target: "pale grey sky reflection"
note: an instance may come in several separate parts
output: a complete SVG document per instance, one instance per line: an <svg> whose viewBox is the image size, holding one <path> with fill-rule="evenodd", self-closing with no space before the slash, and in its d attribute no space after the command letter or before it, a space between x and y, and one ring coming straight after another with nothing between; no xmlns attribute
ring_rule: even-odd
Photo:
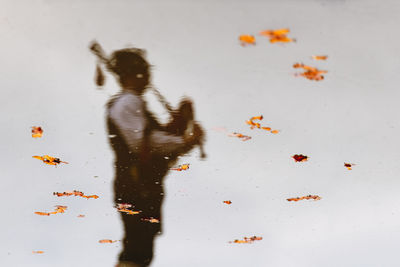
<svg viewBox="0 0 400 267"><path fill-rule="evenodd" d="M2 111L1 121L2 159L1 206L3 213L0 225L4 232L0 260L1 266L113 266L120 249L119 244L98 244L100 238L121 239L122 231L118 215L113 207L111 183L113 178L112 153L107 142L104 123L104 104L117 87L112 77L108 75L105 91L96 90L93 80L95 60L87 47L92 38L99 40L108 51L131 44L147 50L150 63L154 65L153 82L175 105L183 94L194 98L199 120L204 124L208 133L206 148L208 159L200 162L197 150L180 161L192 163L190 172L170 174L166 182L164 234L158 238L153 266L350 266L397 266L396 249L400 239L398 228L400 202L398 198L399 154L397 147L399 133L398 50L400 40L397 36L399 5L397 1L312 1L197 2L117 1L96 3L92 1L3 1L0 10ZM288 27L298 43L279 45L257 36L257 46L241 48L237 39L240 34L256 34L261 30ZM315 83L295 76L292 66L297 61L329 70L324 81ZM277 136L249 129L244 122L250 116L264 114L264 123L282 131ZM75 190L100 195L100 199L54 198L53 191ZM55 168L44 165L30 156L44 154L55 155L71 164ZM57 216L39 217L33 211L51 210L57 204L68 205L67 213ZM213 130L215 126L253 136L251 140L244 142ZM250 245L229 244L228 241L251 235L263 236L264 240ZM288 203L285 198L317 193L322 201ZM43 139L33 141L29 132L32 125L41 125L45 130ZM310 161L298 165L289 157L296 153L308 154ZM328 54L327 62L313 62L310 55ZM344 161L358 164L349 172L343 166ZM32 250L45 250L44 255L32 255ZM230 207L221 203L228 198L234 203ZM151 105L155 112L162 113L161 109ZM86 218L77 218L77 214L85 214Z"/></svg>

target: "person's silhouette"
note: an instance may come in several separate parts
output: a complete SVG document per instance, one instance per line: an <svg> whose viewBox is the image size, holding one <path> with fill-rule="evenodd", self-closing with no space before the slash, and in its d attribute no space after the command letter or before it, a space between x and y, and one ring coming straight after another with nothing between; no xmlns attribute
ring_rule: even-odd
<svg viewBox="0 0 400 267"><path fill-rule="evenodd" d="M115 75L122 89L120 93L114 96L107 104L107 119L109 138L110 143L115 153L115 175L114 188L116 204L132 204L135 210L142 211L137 215L121 213L125 232L123 243L123 249L119 257L118 267L148 266L152 259L154 238L161 230L162 216L161 211L164 194L163 185L163 179L171 167L175 163L178 156L189 151L196 145L201 143L204 134L200 126L196 123L187 124L193 117L192 101L188 100L182 101L177 112L173 114L174 119L167 125L161 125L148 110L142 97L149 85L150 77L150 67L144 57L144 51L139 49L123 49L114 52L108 60L104 55L99 45L94 43L91 48L106 65L107 69ZM159 223L151 223L143 219L153 218L159 220Z"/></svg>

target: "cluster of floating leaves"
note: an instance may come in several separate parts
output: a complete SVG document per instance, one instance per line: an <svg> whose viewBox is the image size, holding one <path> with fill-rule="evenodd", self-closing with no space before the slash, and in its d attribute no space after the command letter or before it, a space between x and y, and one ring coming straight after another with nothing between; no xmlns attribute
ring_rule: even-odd
<svg viewBox="0 0 400 267"><path fill-rule="evenodd" d="M261 126L261 124L257 122L253 122L256 120L263 120L263 116L261 115L259 116L255 116L251 117L248 121L247 119L246 123L251 126L249 127L252 129L256 128L268 131L274 134L280 133L279 132L279 130L273 130L269 127Z"/></svg>
<svg viewBox="0 0 400 267"><path fill-rule="evenodd" d="M133 206L132 204L124 203L118 203L116 207L119 212L124 213L130 215L135 215L140 213L142 211L135 211L131 208L133 208Z"/></svg>
<svg viewBox="0 0 400 267"><path fill-rule="evenodd" d="M244 237L242 240L236 239L233 241L228 242L230 243L253 243L254 241L258 241L262 240L262 237L253 236L251 237Z"/></svg>
<svg viewBox="0 0 400 267"><path fill-rule="evenodd" d="M272 43L284 43L295 42L296 40L287 36L290 31L289 29L285 28L281 29L273 30L266 30L262 31L259 33L261 36L268 37L271 44ZM255 45L256 43L256 39L254 35L244 34L239 36L239 40L241 45L243 46L250 45Z"/></svg>
<svg viewBox="0 0 400 267"><path fill-rule="evenodd" d="M57 192L53 192L53 195L60 197L65 196L77 196L82 197L87 199L91 198L95 199L100 198L96 195L86 195L80 191L75 190L73 191ZM43 163L56 166L62 163L67 164L68 162L63 161L58 158L47 155L42 156L31 156L34 158L43 161ZM57 205L54 211L50 212L40 212L38 211L33 213L42 216L48 216L60 213L65 213L67 206ZM31 132L33 138L38 138L42 137L43 129L39 126L33 126ZM103 239L98 242L103 243L113 243L117 241ZM33 254L43 254L44 251L37 250L39 251L32 251ZM76 217L80 218L84 218L86 215L80 214Z"/></svg>
<svg viewBox="0 0 400 267"><path fill-rule="evenodd" d="M68 191L60 193L61 192L53 192L53 195L56 195L57 197L68 196L77 196L82 197L87 199L91 198L95 199L100 198L96 195L85 195L83 192L75 190L73 191Z"/></svg>
<svg viewBox="0 0 400 267"><path fill-rule="evenodd" d="M170 168L170 170L181 171L185 171L189 169L189 165L191 164L184 164L180 165L177 167Z"/></svg>
<svg viewBox="0 0 400 267"><path fill-rule="evenodd" d="M42 161L46 164L51 165L57 165L61 163L68 164L68 162L62 161L58 158L52 157L48 155L43 155L45 156L31 156L34 158L38 159Z"/></svg>
<svg viewBox="0 0 400 267"><path fill-rule="evenodd" d="M287 37L290 31L288 28L281 28L283 29L269 30L265 30L258 33L261 35L269 38L270 43L283 43L296 42L296 39ZM292 66L295 68L303 68L304 71L301 73L296 73L296 76L301 76L307 79L315 81L320 81L324 79L324 74L328 72L325 70L320 70L314 67L308 66L301 63L296 63ZM242 46L252 45L256 45L256 38L252 35L245 34L239 36L239 41ZM325 60L329 57L326 55L314 55L310 57L315 60Z"/></svg>
<svg viewBox="0 0 400 267"><path fill-rule="evenodd" d="M38 138L42 137L43 133L43 129L39 126L32 126L31 129L32 137L34 138Z"/></svg>
<svg viewBox="0 0 400 267"><path fill-rule="evenodd" d="M311 199L315 201L320 200L321 198L320 196L316 195L306 195L308 196L298 197L292 198L288 198L287 201L294 201L296 202L302 200L311 200Z"/></svg>
<svg viewBox="0 0 400 267"><path fill-rule="evenodd" d="M305 71L301 73L297 73L296 76L301 76L306 78L310 80L319 81L323 80L324 78L323 74L325 74L328 72L325 70L320 70L314 67L309 66L305 65L302 63L295 63L293 66L293 68L301 68Z"/></svg>
<svg viewBox="0 0 400 267"><path fill-rule="evenodd" d="M67 208L67 206L56 205L58 206L54 206L56 207L55 211L51 212L35 212L35 214L43 216L49 216L51 215L60 213L64 213Z"/></svg>

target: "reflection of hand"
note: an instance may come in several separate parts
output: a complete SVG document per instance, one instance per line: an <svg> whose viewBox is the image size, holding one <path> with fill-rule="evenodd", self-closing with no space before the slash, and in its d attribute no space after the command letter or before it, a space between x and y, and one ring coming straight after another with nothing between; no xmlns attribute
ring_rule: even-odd
<svg viewBox="0 0 400 267"><path fill-rule="evenodd" d="M204 132L200 125L196 123L193 123L193 126L190 132L185 133L184 140L185 138L185 143L189 144L190 145L195 145L201 143L204 136Z"/></svg>

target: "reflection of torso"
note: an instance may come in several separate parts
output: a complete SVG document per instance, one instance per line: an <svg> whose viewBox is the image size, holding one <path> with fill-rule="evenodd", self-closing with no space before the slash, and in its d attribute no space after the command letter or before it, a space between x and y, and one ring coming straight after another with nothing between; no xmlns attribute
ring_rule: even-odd
<svg viewBox="0 0 400 267"><path fill-rule="evenodd" d="M148 110L142 97L131 92L123 92L112 99L107 106L107 120L110 143L115 153L115 179L114 183L115 203L124 203L133 205L135 210L142 212L137 215L121 213L125 231L124 248L120 255L120 261L132 262L137 263L141 266L146 266L150 263L153 256L153 246L154 238L161 229L161 209L163 198L163 179L171 166L176 160L178 155L187 152L193 148L194 144L187 144L181 133L177 130L179 125L175 123L165 127L161 126ZM160 223L151 223L147 218L153 218Z"/></svg>
<svg viewBox="0 0 400 267"><path fill-rule="evenodd" d="M168 161L160 156L151 152L148 138L151 131L163 129L152 115L147 111L145 103L140 96L130 93L124 93L119 95L108 103L108 113L107 120L110 144L115 152L115 160L116 178L114 182L115 190L115 201L118 203L127 203L135 205L137 208L141 208L143 212L147 208L144 202L142 208L137 206L143 201L147 203L154 202L149 199L156 199L159 203L163 193L162 184L162 179L168 171ZM112 118L109 113L115 105L122 103L126 105L126 101L130 103L133 110L142 117L138 120L133 120L131 125L124 125ZM136 130L135 127L144 131L139 142L142 146L133 151L125 140L124 135L121 131L121 128L128 129L133 129L133 134ZM140 123L145 125L134 125ZM150 210L154 210L153 206Z"/></svg>

